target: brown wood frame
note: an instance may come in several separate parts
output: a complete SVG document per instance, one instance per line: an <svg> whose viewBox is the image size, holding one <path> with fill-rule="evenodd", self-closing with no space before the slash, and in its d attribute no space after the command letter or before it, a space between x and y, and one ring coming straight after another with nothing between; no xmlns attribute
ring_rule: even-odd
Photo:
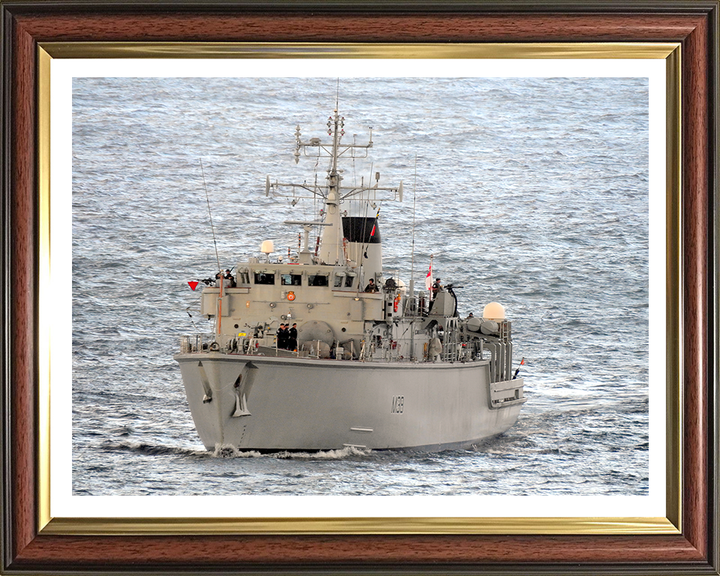
<svg viewBox="0 0 720 576"><path fill-rule="evenodd" d="M717 137L718 1L697 0L558 2L540 7L527 3L450 2L445 4L348 2L305 3L275 2L174 2L127 0L112 2L7 0L2 3L2 241L3 337L2 341L3 391L2 461L3 509L1 570L9 574L48 573L177 572L299 573L460 572L499 574L518 573L719 574L717 339ZM429 535L173 536L67 536L38 534L37 469L37 293L29 288L38 270L38 205L36 172L37 42L135 41L324 42L560 42L637 41L682 43L682 203L683 425L682 534L676 535L580 536Z"/></svg>

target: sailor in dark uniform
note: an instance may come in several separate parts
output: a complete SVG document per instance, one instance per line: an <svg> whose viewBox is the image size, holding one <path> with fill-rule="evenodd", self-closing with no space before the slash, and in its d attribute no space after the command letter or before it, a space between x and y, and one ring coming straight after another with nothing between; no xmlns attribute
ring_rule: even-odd
<svg viewBox="0 0 720 576"><path fill-rule="evenodd" d="M297 348L297 340L298 332L296 323L294 323L288 332L288 344L287 348L292 351L295 351Z"/></svg>
<svg viewBox="0 0 720 576"><path fill-rule="evenodd" d="M286 349L287 347L288 331L286 325L282 322L277 332L277 347L281 349Z"/></svg>
<svg viewBox="0 0 720 576"><path fill-rule="evenodd" d="M441 279L440 278L436 278L434 283L433 283L431 288L432 296L432 300L436 299L438 293L443 291L442 285L440 283Z"/></svg>
<svg viewBox="0 0 720 576"><path fill-rule="evenodd" d="M364 291L367 293L374 293L378 292L378 288L376 284L375 286L374 279L370 278L369 282Z"/></svg>
<svg viewBox="0 0 720 576"><path fill-rule="evenodd" d="M442 285L440 284L441 278L436 278L430 289L431 293L431 297L429 305L428 312L432 310L434 304L437 297L438 293L443 291Z"/></svg>

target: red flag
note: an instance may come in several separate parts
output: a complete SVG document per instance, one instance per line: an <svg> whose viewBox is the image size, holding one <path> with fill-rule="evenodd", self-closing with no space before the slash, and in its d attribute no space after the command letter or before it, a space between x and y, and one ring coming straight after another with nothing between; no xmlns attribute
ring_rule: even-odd
<svg viewBox="0 0 720 576"><path fill-rule="evenodd" d="M432 286L433 282L432 277L432 261L431 263L428 272L426 276L425 284L427 290L430 290Z"/></svg>
<svg viewBox="0 0 720 576"><path fill-rule="evenodd" d="M197 286L198 286L199 282L195 281L190 281L188 283L192 290L195 291Z"/></svg>

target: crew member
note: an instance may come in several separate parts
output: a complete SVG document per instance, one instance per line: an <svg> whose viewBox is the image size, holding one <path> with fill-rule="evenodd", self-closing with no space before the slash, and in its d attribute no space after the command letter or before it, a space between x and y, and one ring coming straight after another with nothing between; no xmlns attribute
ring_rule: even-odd
<svg viewBox="0 0 720 576"><path fill-rule="evenodd" d="M292 351L295 351L297 348L297 340L298 332L296 323L293 323L292 327L288 330L288 344L287 348Z"/></svg>
<svg viewBox="0 0 720 576"><path fill-rule="evenodd" d="M276 335L277 339L277 347L284 350L287 346L287 340L288 332L285 324L281 323L279 327Z"/></svg>
<svg viewBox="0 0 720 576"><path fill-rule="evenodd" d="M442 285L440 283L441 279L440 278L436 278L434 283L433 283L431 287L432 299L433 301L436 298L438 293L443 291Z"/></svg>
<svg viewBox="0 0 720 576"><path fill-rule="evenodd" d="M435 303L438 293L443 291L442 285L440 284L441 278L436 278L430 289L431 294L430 295L430 300L428 309L428 313L431 312Z"/></svg>
<svg viewBox="0 0 720 576"><path fill-rule="evenodd" d="M378 292L378 288L375 283L374 279L370 278L369 282L365 288L364 292L369 293L374 293Z"/></svg>

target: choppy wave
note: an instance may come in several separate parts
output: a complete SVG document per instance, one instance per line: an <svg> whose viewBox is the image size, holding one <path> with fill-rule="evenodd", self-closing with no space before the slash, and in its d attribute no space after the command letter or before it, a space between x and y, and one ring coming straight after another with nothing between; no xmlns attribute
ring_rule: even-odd
<svg viewBox="0 0 720 576"><path fill-rule="evenodd" d="M153 456L158 456L177 455L197 458L200 457L207 457L208 453L203 450L198 450L181 447L160 445L140 442L116 442L108 439L100 444L100 448L106 452L127 452Z"/></svg>

